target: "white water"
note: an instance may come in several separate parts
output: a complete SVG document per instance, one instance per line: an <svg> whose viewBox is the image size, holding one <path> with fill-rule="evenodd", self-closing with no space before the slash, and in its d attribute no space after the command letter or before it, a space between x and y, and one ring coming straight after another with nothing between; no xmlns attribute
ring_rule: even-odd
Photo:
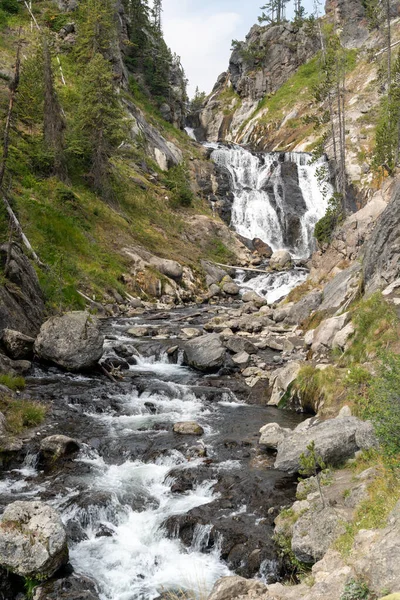
<svg viewBox="0 0 400 600"><path fill-rule="evenodd" d="M265 297L270 305L280 300L289 294L289 292L301 283L306 280L308 273L305 269L292 269L294 270L272 273L266 275L262 274L247 281L244 280L246 276L244 271L238 271L236 281L237 283L244 292L249 290L254 291L263 297Z"/></svg>
<svg viewBox="0 0 400 600"><path fill-rule="evenodd" d="M197 141L194 128L186 127L185 126L185 131L190 138L196 141Z"/></svg>
<svg viewBox="0 0 400 600"><path fill-rule="evenodd" d="M214 162L228 170L231 176L234 201L232 208L232 227L241 235L249 239L259 238L271 246L272 250L288 249L295 258L309 258L314 246L313 232L315 225L326 213L328 199L332 194L332 187L326 182L320 185L317 175L324 168L328 174L326 159L322 158L311 163L311 155L304 153L268 153L256 155L239 146L228 147L217 144L206 144L215 150L211 156ZM291 201L290 197L286 197L285 181L282 177L282 156L284 161L297 164L298 182L306 207L300 216L300 234L293 248L289 247L285 240L285 214Z"/></svg>

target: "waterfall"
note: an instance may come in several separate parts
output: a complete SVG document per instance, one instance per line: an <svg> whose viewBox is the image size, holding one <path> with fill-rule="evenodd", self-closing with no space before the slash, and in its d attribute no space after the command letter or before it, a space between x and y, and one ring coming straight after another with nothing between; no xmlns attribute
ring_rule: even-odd
<svg viewBox="0 0 400 600"><path fill-rule="evenodd" d="M314 249L315 241L313 235L315 225L326 213L328 200L334 191L327 180L329 172L326 158L322 157L316 161L311 161L311 155L306 153L287 153L279 152L255 154L239 146L226 146L219 144L207 144L213 151L211 157L215 163L229 172L234 200L232 207L232 215L231 226L242 236L249 239L259 238L268 244L273 250L286 249L296 258L308 258Z"/></svg>

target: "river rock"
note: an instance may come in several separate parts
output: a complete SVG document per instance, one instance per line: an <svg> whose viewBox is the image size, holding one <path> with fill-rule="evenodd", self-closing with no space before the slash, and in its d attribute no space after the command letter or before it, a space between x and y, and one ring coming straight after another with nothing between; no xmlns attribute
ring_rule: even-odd
<svg viewBox="0 0 400 600"><path fill-rule="evenodd" d="M175 423L173 427L174 433L182 435L193 435L200 436L204 434L204 430L197 422L193 421L183 422Z"/></svg>
<svg viewBox="0 0 400 600"><path fill-rule="evenodd" d="M226 354L226 350L222 343L218 334L207 334L193 340L189 341L184 344L184 357L185 363L200 371L208 372L217 370L224 365Z"/></svg>
<svg viewBox="0 0 400 600"><path fill-rule="evenodd" d="M219 284L222 280L227 274L226 271L214 264L210 263L207 261L201 260L201 264L206 274L206 280L207 286L211 286L213 284Z"/></svg>
<svg viewBox="0 0 400 600"><path fill-rule="evenodd" d="M211 298L219 296L221 293L221 288L216 284L211 284L208 291L208 298Z"/></svg>
<svg viewBox="0 0 400 600"><path fill-rule="evenodd" d="M216 582L210 595L207 600L239 600L246 597L257 598L267 591L267 586L258 580L247 579L237 576L232 576L230 577L223 577Z"/></svg>
<svg viewBox="0 0 400 600"><path fill-rule="evenodd" d="M247 303L251 303L253 304L258 308L260 308L267 305L267 300L263 297L253 291L248 291L243 294L242 298L243 302Z"/></svg>
<svg viewBox="0 0 400 600"><path fill-rule="evenodd" d="M50 506L38 501L29 502L25 501L17 501L7 506L3 514L0 526L0 565L21 576L43 580L48 579L63 565L68 561L68 553L66 533L59 514Z"/></svg>
<svg viewBox="0 0 400 600"><path fill-rule="evenodd" d="M31 362L24 360L13 360L4 354L0 353L0 374L5 374L16 375L20 374L22 375L26 373L30 370L31 366Z"/></svg>
<svg viewBox="0 0 400 600"><path fill-rule="evenodd" d="M224 284L223 283L222 289L224 293L228 295L235 296L239 294L240 290L239 286L233 282L228 282Z"/></svg>
<svg viewBox="0 0 400 600"><path fill-rule="evenodd" d="M350 317L349 313L346 313L337 317L333 317L325 320L315 329L313 338L312 349L313 352L324 352L332 348L333 341L337 333L338 333L343 329Z"/></svg>
<svg viewBox="0 0 400 600"><path fill-rule="evenodd" d="M36 354L43 360L52 362L70 371L80 371L95 366L103 354L104 337L101 333L97 318L84 311L68 312L60 317L53 317L43 324L34 346Z"/></svg>
<svg viewBox="0 0 400 600"><path fill-rule="evenodd" d="M252 244L254 249L260 257L265 258L269 258L272 256L273 252L272 248L269 245L259 238L255 238L252 240Z"/></svg>
<svg viewBox="0 0 400 600"><path fill-rule="evenodd" d="M314 440L316 451L327 465L336 466L343 464L348 459L353 457L357 451L375 448L378 444L372 423L363 421L355 417L341 417L320 422L315 418L307 420L296 427L294 431L279 444L274 468L296 474L300 468L300 455L307 452L307 446Z"/></svg>
<svg viewBox="0 0 400 600"><path fill-rule="evenodd" d="M80 447L79 443L74 439L64 435L54 435L45 438L41 441L40 448L41 457L48 459L56 460L60 458L65 457L78 452Z"/></svg>
<svg viewBox="0 0 400 600"><path fill-rule="evenodd" d="M244 367L248 365L250 359L250 355L246 352L242 352L238 354L237 354L232 357L233 362L237 365L241 367Z"/></svg>
<svg viewBox="0 0 400 600"><path fill-rule="evenodd" d="M199 329L195 328L183 328L181 331L181 332L187 339L191 339L196 338L202 335L202 333Z"/></svg>
<svg viewBox="0 0 400 600"><path fill-rule="evenodd" d="M287 365L271 374L270 381L271 383L273 380L273 388L270 400L267 404L277 406L288 389L290 385L296 378L302 366L302 364L296 361L287 363Z"/></svg>
<svg viewBox="0 0 400 600"><path fill-rule="evenodd" d="M271 269L276 270L281 270L289 268L292 266L292 259L290 253L286 250L277 250L272 254L269 265Z"/></svg>
<svg viewBox="0 0 400 600"><path fill-rule="evenodd" d="M36 588L34 592L33 600L99 600L99 596L97 592L95 584L89 579L81 575L73 573L68 577L60 579L51 580Z"/></svg>
<svg viewBox="0 0 400 600"><path fill-rule="evenodd" d="M245 338L237 336L233 336L235 337L230 337L225 341L225 345L229 351L235 354L239 354L240 353L245 352L250 355L257 354L257 347L251 342Z"/></svg>
<svg viewBox="0 0 400 600"><path fill-rule="evenodd" d="M279 424L275 423L268 423L260 429L260 435L259 444L264 446L268 449L276 450L279 443L283 442L291 432L291 430L286 428L282 428Z"/></svg>
<svg viewBox="0 0 400 600"><path fill-rule="evenodd" d="M28 359L32 358L35 339L20 332L6 328L3 333L2 342L8 356L15 360Z"/></svg>

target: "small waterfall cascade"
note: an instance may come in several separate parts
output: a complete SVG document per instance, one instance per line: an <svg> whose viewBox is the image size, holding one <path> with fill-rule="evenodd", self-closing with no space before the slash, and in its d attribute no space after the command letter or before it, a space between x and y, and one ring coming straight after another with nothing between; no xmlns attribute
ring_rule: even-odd
<svg viewBox="0 0 400 600"><path fill-rule="evenodd" d="M309 153L278 152L255 154L239 146L227 146L220 144L206 144L213 149L211 157L215 163L229 172L234 197L231 226L242 236L249 239L259 238L265 242L274 250L287 249L294 258L301 259L308 258L314 249L315 241L313 236L315 224L325 215L329 199L334 191L328 180L329 174L327 159L323 157L313 162Z"/></svg>

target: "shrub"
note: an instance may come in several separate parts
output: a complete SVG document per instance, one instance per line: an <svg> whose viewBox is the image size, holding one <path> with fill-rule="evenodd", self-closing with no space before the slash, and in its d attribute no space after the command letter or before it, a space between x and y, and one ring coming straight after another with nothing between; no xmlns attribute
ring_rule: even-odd
<svg viewBox="0 0 400 600"><path fill-rule="evenodd" d="M368 585L365 582L352 579L346 584L343 595L342 593L341 600L369 600L371 597Z"/></svg>
<svg viewBox="0 0 400 600"><path fill-rule="evenodd" d="M20 6L18 0L0 0L0 9L6 12L13 14L17 14L20 10Z"/></svg>
<svg viewBox="0 0 400 600"><path fill-rule="evenodd" d="M329 243L331 240L332 234L336 227L343 221L344 215L342 204L342 196L336 192L329 201L327 211L325 215L315 226L314 235L319 243Z"/></svg>
<svg viewBox="0 0 400 600"><path fill-rule="evenodd" d="M194 195L190 187L190 181L186 166L182 163L171 168L167 173L165 179L165 183L167 187L172 193L172 205L178 206L189 207L193 203Z"/></svg>
<svg viewBox="0 0 400 600"><path fill-rule="evenodd" d="M43 421L46 414L46 407L39 403L30 401L23 399L14 399L4 395L0 397L0 410L4 415L6 419L6 424L8 431L12 434L16 434L20 433L26 428L39 426Z"/></svg>
<svg viewBox="0 0 400 600"><path fill-rule="evenodd" d="M3 385L7 387L11 390L13 391L20 390L25 388L25 380L23 377L19 376L14 376L7 374L3 374L5 375L0 375L0 385Z"/></svg>

